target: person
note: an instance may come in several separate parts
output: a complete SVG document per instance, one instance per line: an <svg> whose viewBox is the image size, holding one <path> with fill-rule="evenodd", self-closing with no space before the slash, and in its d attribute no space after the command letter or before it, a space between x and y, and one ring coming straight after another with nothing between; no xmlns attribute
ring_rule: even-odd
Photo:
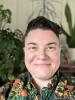
<svg viewBox="0 0 75 100"><path fill-rule="evenodd" d="M61 54L61 47L59 39L60 31L62 31L60 26L53 22L43 16L39 16L37 17L31 21L29 23L27 27L27 28L24 39L24 59L26 67L28 71L24 73L23 73L17 77L14 81L6 83L5 85L0 88L0 100L75 100L75 84L71 83L75 80L74 76L73 78L72 76L73 80L66 77L67 76L60 72L59 73L59 68L61 64L61 58L60 60Z"/></svg>

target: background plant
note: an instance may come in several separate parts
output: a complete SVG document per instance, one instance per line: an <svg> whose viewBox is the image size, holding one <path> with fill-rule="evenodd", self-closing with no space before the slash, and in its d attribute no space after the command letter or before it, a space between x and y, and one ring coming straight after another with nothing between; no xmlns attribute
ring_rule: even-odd
<svg viewBox="0 0 75 100"><path fill-rule="evenodd" d="M67 43L70 48L75 48L75 22L73 26L72 20L73 22L72 18L72 15L71 10L68 4L66 4L65 9L65 14L68 25L69 31L70 34L68 34L66 35Z"/></svg>
<svg viewBox="0 0 75 100"><path fill-rule="evenodd" d="M14 31L13 31L9 28L5 28L6 25L11 23L11 17L12 13L11 13L10 9L4 9L3 5L0 5L0 77L4 80L13 80L16 76L17 75L24 71L25 69L24 61L23 46L23 36L22 32L18 29Z"/></svg>

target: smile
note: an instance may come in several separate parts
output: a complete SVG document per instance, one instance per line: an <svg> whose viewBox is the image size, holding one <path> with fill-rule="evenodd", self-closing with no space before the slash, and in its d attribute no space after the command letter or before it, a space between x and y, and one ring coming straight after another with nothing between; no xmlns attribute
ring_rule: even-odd
<svg viewBox="0 0 75 100"><path fill-rule="evenodd" d="M34 64L37 66L50 66L52 64Z"/></svg>

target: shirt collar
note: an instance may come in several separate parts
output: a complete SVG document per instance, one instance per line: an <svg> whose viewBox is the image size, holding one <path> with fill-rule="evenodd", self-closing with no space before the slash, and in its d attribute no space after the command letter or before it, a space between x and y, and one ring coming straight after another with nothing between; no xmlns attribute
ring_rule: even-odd
<svg viewBox="0 0 75 100"><path fill-rule="evenodd" d="M60 75L61 76L58 70L54 75L50 80L51 80L51 85L49 82L47 86L49 86L47 88L53 87L54 89L56 87L60 79ZM27 85L31 88L29 89L35 88L36 90L36 88L32 80L33 80L31 75L29 73L28 75L28 80Z"/></svg>

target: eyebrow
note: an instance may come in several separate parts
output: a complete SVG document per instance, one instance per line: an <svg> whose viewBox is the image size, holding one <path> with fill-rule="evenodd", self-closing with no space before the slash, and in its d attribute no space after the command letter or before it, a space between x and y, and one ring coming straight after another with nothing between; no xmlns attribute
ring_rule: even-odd
<svg viewBox="0 0 75 100"><path fill-rule="evenodd" d="M28 43L28 45L37 45L37 44L33 42L29 42L31 43ZM52 44L56 45L56 42L52 42L47 44L48 45L54 45Z"/></svg>
<svg viewBox="0 0 75 100"><path fill-rule="evenodd" d="M37 45L37 44L33 42L29 42L31 43L28 43L28 45Z"/></svg>
<svg viewBox="0 0 75 100"><path fill-rule="evenodd" d="M52 44L56 45L58 43L54 42L50 42L52 43L48 43L47 45L54 45Z"/></svg>

